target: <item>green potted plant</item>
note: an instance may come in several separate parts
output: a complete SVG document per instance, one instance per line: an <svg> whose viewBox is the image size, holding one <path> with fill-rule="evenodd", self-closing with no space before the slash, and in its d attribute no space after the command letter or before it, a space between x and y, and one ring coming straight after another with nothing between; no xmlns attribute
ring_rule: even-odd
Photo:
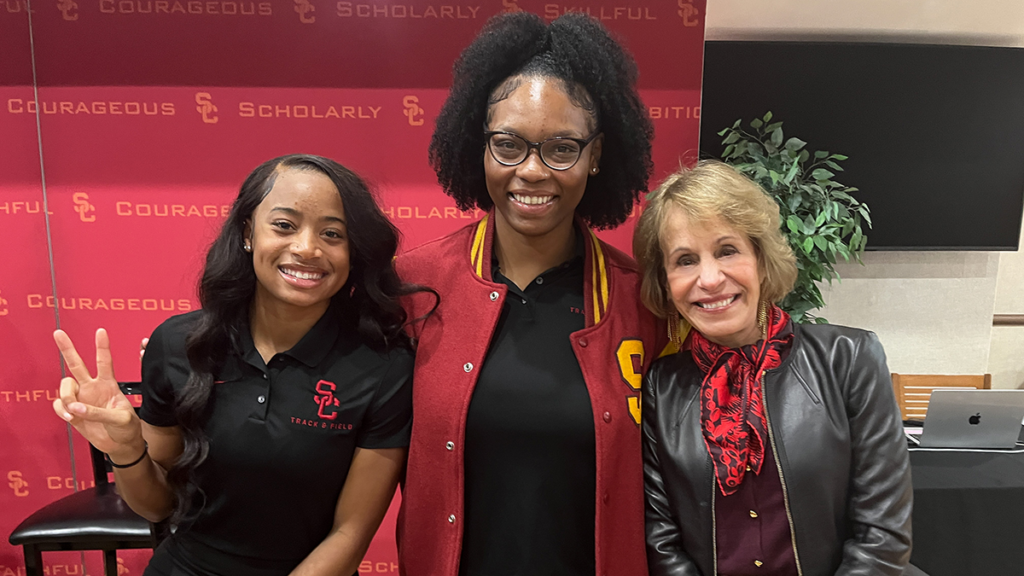
<svg viewBox="0 0 1024 576"><path fill-rule="evenodd" d="M850 194L858 190L833 180L835 173L844 170L838 163L847 159L845 155L819 151L812 153L805 149L807 143L794 137L785 140L781 122L773 122L771 111L749 123L751 131L743 130L740 119L719 133L725 146L721 159L757 182L780 206L782 231L789 241L796 256L799 275L794 289L780 304L796 322L827 323L826 319L812 313L824 305L818 282L840 279L834 267L840 256L847 262L852 258L861 263L860 255L868 242L861 224L871 225L869 208Z"/></svg>

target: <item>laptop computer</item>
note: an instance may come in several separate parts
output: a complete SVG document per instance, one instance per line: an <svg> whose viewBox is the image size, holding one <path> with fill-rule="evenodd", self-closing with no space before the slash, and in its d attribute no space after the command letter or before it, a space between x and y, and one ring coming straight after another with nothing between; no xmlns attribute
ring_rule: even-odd
<svg viewBox="0 0 1024 576"><path fill-rule="evenodd" d="M935 448L1010 449L1016 448L1024 416L1024 390L934 389L931 395L920 441L920 447Z"/></svg>

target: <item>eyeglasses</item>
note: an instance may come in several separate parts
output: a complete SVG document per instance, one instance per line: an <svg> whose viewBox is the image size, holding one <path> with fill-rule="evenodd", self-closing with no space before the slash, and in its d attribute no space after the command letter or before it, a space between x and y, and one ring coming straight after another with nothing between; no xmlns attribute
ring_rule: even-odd
<svg viewBox="0 0 1024 576"><path fill-rule="evenodd" d="M567 170L573 167L579 159L583 149L601 133L596 132L586 139L563 137L550 138L540 142L531 142L514 133L499 131L487 131L483 133L487 140L487 146L493 158L499 163L506 166L516 166L525 161L531 150L536 149L542 162L551 169L559 171Z"/></svg>

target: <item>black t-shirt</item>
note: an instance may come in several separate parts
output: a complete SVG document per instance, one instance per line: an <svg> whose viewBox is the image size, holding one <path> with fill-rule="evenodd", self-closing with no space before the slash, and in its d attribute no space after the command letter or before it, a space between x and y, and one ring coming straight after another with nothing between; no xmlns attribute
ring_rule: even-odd
<svg viewBox="0 0 1024 576"><path fill-rule="evenodd" d="M203 431L209 441L209 457L195 469L196 482L203 495L192 504L195 519L183 525L155 555L152 564L166 563L170 557L179 568L201 574L287 574L326 537L332 526L336 506L356 448L379 449L408 446L411 423L412 354L402 349L381 355L358 342L358 337L342 330L332 307L291 350L275 355L267 365L255 348L247 326L242 330L241 355L233 354L216 376ZM186 335L201 311L170 318L154 331L143 360L143 400L140 417L153 426L176 426L175 400L182 392L190 371L184 348Z"/></svg>
<svg viewBox="0 0 1024 576"><path fill-rule="evenodd" d="M467 417L465 448L465 526L460 567L461 576L593 576L595 569L595 522L596 454L593 414L589 393L570 341L570 334L585 327L582 254L540 275L523 291L493 268L493 278L509 287L503 310L471 400Z"/></svg>

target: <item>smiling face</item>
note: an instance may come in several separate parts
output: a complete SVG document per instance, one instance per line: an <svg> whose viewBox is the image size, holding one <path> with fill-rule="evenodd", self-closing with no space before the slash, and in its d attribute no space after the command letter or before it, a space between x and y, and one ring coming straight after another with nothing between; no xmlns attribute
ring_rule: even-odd
<svg viewBox="0 0 1024 576"><path fill-rule="evenodd" d="M278 173L273 187L254 212L246 227L246 244L250 243L257 283L256 306L317 307L327 310L331 299L347 281L350 269L350 255L343 202L335 185L326 175L316 171L284 168Z"/></svg>
<svg viewBox="0 0 1024 576"><path fill-rule="evenodd" d="M734 229L719 218L695 222L678 206L668 208L661 237L661 245L669 292L676 308L693 327L713 342L731 348L755 343L761 336L756 317L760 293L760 276L757 253L749 238Z"/></svg>
<svg viewBox="0 0 1024 576"><path fill-rule="evenodd" d="M515 166L506 166L497 162L485 147L483 153L486 183L489 195L495 205L498 220L517 234L533 237L543 236L555 230L571 227L574 213L583 196L588 178L599 165L602 138L598 137L582 151L579 159L573 167L563 171L553 170L542 162L536 150L531 151L523 162ZM544 77L527 77L508 97L494 104L489 113L488 131L501 131L514 133L531 142L540 142L552 137L566 137L585 139L591 136L595 122L587 111L574 104L562 88L560 80Z"/></svg>

